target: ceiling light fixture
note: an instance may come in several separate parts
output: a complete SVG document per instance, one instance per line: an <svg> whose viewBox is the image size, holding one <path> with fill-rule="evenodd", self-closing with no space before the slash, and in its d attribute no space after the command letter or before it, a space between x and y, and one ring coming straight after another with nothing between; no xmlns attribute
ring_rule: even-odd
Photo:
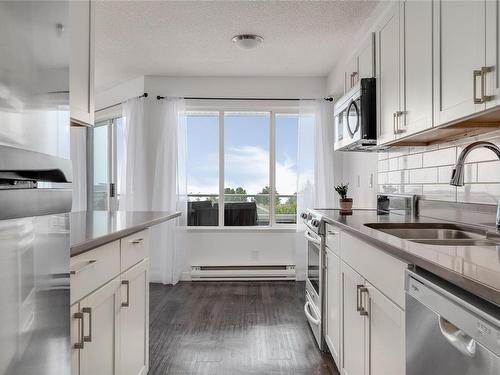
<svg viewBox="0 0 500 375"><path fill-rule="evenodd" d="M249 50L247 49L252 49L258 47L264 40L264 38L258 35L252 34L241 34L232 38L232 42L236 44L239 48Z"/></svg>

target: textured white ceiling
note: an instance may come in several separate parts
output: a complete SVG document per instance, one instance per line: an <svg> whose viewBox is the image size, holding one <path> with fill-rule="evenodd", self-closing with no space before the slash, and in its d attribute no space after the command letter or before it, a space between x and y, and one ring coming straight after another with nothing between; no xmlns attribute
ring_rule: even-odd
<svg viewBox="0 0 500 375"><path fill-rule="evenodd" d="M145 75L210 76L326 76L332 67L343 56L343 51L352 52L347 45L376 6L376 1L195 1L101 1L96 3L96 87L99 91L135 77ZM252 50L240 50L231 41L231 37L241 33L255 33L264 37L264 42L259 48Z"/></svg>

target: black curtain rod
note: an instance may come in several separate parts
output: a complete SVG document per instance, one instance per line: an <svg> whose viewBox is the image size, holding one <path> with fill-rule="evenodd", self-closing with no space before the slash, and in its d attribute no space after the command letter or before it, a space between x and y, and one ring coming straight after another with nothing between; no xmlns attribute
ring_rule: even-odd
<svg viewBox="0 0 500 375"><path fill-rule="evenodd" d="M124 103L115 103L117 104L110 105L99 109L94 112L97 112L102 111L107 109L115 107ZM148 97L148 93L146 92L141 95L135 98L142 98L142 97L146 98Z"/></svg>
<svg viewBox="0 0 500 375"><path fill-rule="evenodd" d="M247 101L288 101L311 100L316 100L314 99L310 99L288 98L245 98L239 97L235 98L221 97L184 97L184 99L189 100L212 100ZM324 98L324 100L332 102L334 98L328 97L329 98ZM157 98L159 100L164 99L167 97L158 95Z"/></svg>

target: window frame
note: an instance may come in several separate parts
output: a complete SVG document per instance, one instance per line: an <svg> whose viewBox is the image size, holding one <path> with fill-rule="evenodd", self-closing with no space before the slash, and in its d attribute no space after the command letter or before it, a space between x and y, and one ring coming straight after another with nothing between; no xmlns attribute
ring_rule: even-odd
<svg viewBox="0 0 500 375"><path fill-rule="evenodd" d="M193 112L217 112L219 116L219 198L218 226L186 226L187 230L200 231L248 231L263 232L272 230L285 231L296 231L297 223L290 224L276 223L276 208L275 204L276 192L276 114L282 114L295 115L299 116L299 109L297 102L291 101L233 101L229 100L225 101L209 100L188 100L186 103L186 113ZM224 226L224 209L219 209L225 205L224 197L225 171L224 116L224 112L268 112L270 116L269 131L269 178L270 194L269 198L270 202L270 216L268 225L248 226Z"/></svg>
<svg viewBox="0 0 500 375"><path fill-rule="evenodd" d="M108 150L107 154L108 172L108 184L106 208L107 211L117 211L118 206L117 197L117 140L116 123L122 116L107 118L95 123L95 125L87 129L87 210L94 210L94 195L94 152L93 148L94 144L94 129L104 126L108 126L107 132ZM110 195L112 184L114 188L114 195L112 198Z"/></svg>

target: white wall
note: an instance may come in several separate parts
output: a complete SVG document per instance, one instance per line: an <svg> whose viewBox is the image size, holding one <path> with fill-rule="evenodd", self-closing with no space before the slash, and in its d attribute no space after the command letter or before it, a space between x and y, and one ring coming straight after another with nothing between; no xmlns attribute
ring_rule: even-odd
<svg viewBox="0 0 500 375"><path fill-rule="evenodd" d="M342 154L342 183L349 183L349 188L348 197L353 198L353 208L362 209L371 209L376 208L377 180L377 169L378 157L377 153L359 152L337 152Z"/></svg>
<svg viewBox="0 0 500 375"><path fill-rule="evenodd" d="M158 95L165 96L184 96L207 97L246 97L269 98L318 98L323 97L326 93L326 81L324 77L182 77L160 76L145 76L145 89L153 98Z"/></svg>

